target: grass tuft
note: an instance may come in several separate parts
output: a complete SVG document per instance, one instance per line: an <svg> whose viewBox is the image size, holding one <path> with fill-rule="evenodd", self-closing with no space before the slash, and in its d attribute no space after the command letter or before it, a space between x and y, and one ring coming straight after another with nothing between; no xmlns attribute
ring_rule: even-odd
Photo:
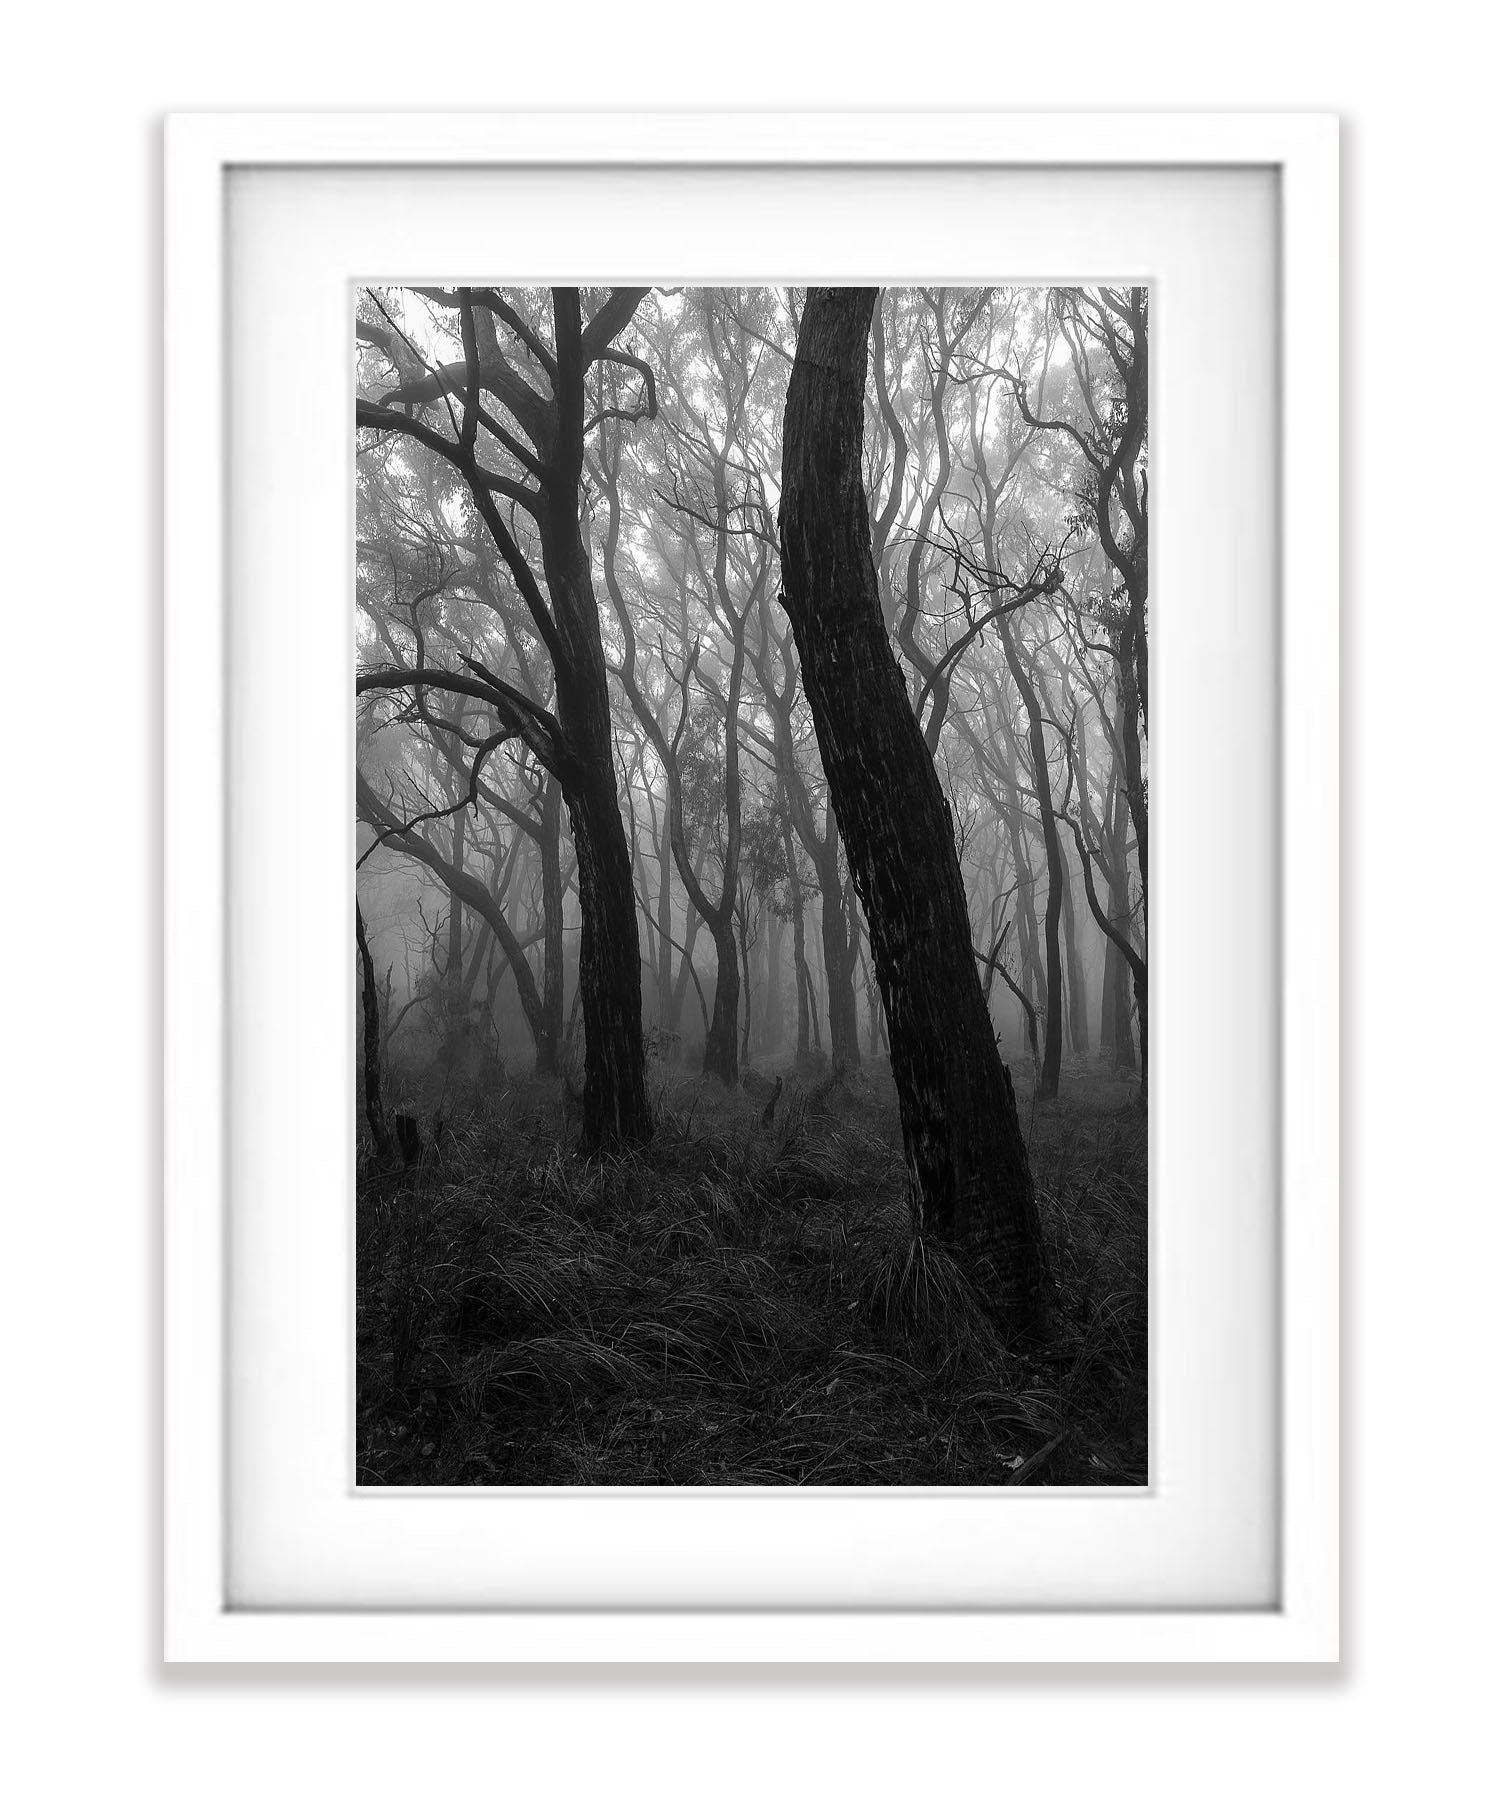
<svg viewBox="0 0 1500 1800"><path fill-rule="evenodd" d="M805 1100L827 1078L787 1070L787 1093L769 1130L758 1094L670 1076L656 1086L657 1136L647 1152L584 1159L575 1154L559 1084L515 1082L490 1105L449 1117L439 1149L410 1172L361 1163L358 1204L358 1478L363 1484L863 1484L1139 1483L1146 1478L1146 1208L1144 1127L1123 1089L1080 1064L1067 1072L1060 1102L1032 1113L1032 1158L1057 1294L1050 1334L1020 1358L1002 1346L972 1277L950 1252L915 1229L907 1202L897 1109L887 1076L844 1083L839 1104L815 1111Z"/></svg>

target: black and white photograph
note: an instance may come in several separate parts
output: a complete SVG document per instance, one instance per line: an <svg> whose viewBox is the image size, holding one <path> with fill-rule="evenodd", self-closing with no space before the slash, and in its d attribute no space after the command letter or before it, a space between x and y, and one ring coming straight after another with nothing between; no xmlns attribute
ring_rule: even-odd
<svg viewBox="0 0 1500 1800"><path fill-rule="evenodd" d="M1500 474L1481 383L1493 202L1492 18L1439 0L1403 31L1358 28L1333 0L1274 1L1239 31L1186 1L856 14L823 0L732 9L265 4L229 23L176 0L84 5L21 14L6 131L11 342L22 354L10 449L7 1259L7 1761L18 1794L97 1797L140 1768L159 1800L412 1792L749 1800L1038 1792L1131 1800L1469 1793L1492 1758L1494 1163L1496 960L1482 929L1495 732L1483 672L1494 609L1481 507ZM1401 753L1429 695L1433 756Z"/></svg>
<svg viewBox="0 0 1500 1800"><path fill-rule="evenodd" d="M1148 289L1107 283L1081 287L360 286L354 295L356 820L356 1480L362 1486L1138 1486L1148 1481Z"/></svg>

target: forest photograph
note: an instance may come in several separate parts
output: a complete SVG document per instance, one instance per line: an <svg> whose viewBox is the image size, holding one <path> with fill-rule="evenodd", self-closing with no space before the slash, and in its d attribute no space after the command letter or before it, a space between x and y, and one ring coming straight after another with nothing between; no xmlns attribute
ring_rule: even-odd
<svg viewBox="0 0 1500 1800"><path fill-rule="evenodd" d="M361 1486L1140 1486L1148 1481L1148 292L1144 287L547 288L362 286L353 293L355 663L355 1479Z"/></svg>

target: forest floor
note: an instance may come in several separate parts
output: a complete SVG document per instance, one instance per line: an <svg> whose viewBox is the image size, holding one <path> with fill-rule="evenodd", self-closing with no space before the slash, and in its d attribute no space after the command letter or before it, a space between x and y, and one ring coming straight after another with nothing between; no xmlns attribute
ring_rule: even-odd
<svg viewBox="0 0 1500 1800"><path fill-rule="evenodd" d="M527 1081L445 1126L440 1146L411 1171L384 1170L361 1151L357 1228L357 1481L374 1485L773 1484L1142 1484L1147 1478L1146 1132L1133 1087L1082 1059L1066 1066L1058 1099L1032 1104L1029 1071L1014 1070L1043 1217L1053 1298L1046 1337L1019 1354L1005 1348L957 1260L914 1232L905 1193L895 1090L885 1069L867 1070L825 1096L791 1078L769 1129L760 1122L769 1081L745 1091L657 1070L652 1082L658 1130L649 1148L632 1154L580 1159L562 1086Z"/></svg>

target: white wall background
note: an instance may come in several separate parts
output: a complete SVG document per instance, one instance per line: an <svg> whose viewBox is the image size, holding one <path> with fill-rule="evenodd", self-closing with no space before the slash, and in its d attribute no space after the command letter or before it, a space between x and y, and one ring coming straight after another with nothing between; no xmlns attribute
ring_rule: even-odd
<svg viewBox="0 0 1500 1800"><path fill-rule="evenodd" d="M760 1795L983 1791L1237 1796L1410 1786L1439 1796L1476 1791L1488 1766L1496 1565L1494 1545L1495 953L1483 934L1451 962L1440 907L1444 874L1475 885L1456 918L1488 920L1494 864L1494 514L1495 43L1481 10L1441 0L1394 17L1313 0L1230 9L1180 4L1022 6L958 0L936 9L791 0L515 10L499 5L148 4L32 9L9 27L4 131L6 426L0 433L6 720L5 1234L0 1239L0 1436L7 1453L3 1620L8 1771L18 1793L75 1796L135 1785L160 1796L433 1793ZM157 1115L159 115L172 107L663 105L1333 107L1345 115L1346 471L1346 1662L1340 1671L578 1673L161 1671L157 1646ZM1431 933L1432 964L1408 962L1412 923ZM1440 760L1436 786L1419 735L1426 715ZM1434 686L1414 698L1407 684L1419 658ZM60 826L90 819L88 848Z"/></svg>

